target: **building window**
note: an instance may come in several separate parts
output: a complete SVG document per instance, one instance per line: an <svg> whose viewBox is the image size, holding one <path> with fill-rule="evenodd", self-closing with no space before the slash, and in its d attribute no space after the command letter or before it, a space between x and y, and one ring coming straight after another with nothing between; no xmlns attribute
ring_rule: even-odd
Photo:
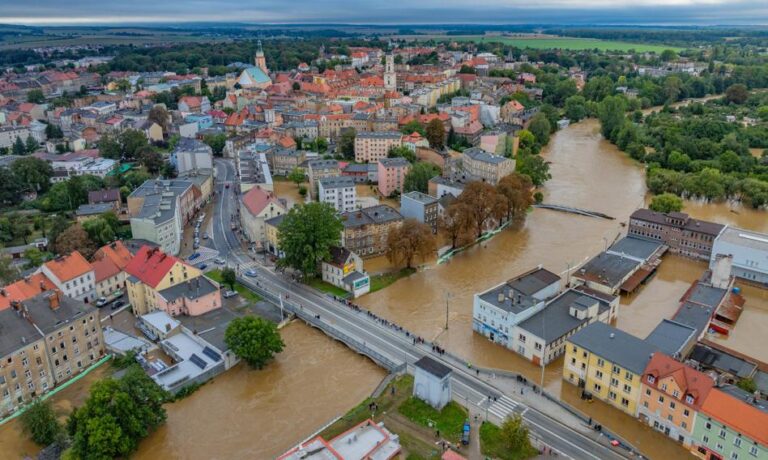
<svg viewBox="0 0 768 460"><path fill-rule="evenodd" d="M664 397L660 395L658 398L658 402L661 404L665 403L664 402Z"/></svg>
<svg viewBox="0 0 768 460"><path fill-rule="evenodd" d="M603 367L605 363L605 362L602 358L598 358L597 362L597 366L599 367Z"/></svg>
<svg viewBox="0 0 768 460"><path fill-rule="evenodd" d="M683 415L684 417L688 417L690 414L689 410L687 409L686 408L683 412Z"/></svg>
<svg viewBox="0 0 768 460"><path fill-rule="evenodd" d="M601 390L601 385L597 384L594 384L594 387L593 387L596 392L600 392Z"/></svg>
<svg viewBox="0 0 768 460"><path fill-rule="evenodd" d="M691 395L687 395L686 397L686 401L688 404L692 404L694 403L694 399Z"/></svg>
<svg viewBox="0 0 768 460"><path fill-rule="evenodd" d="M667 390L667 386L666 383L664 383L661 385L661 389L662 391L666 391Z"/></svg>
<svg viewBox="0 0 768 460"><path fill-rule="evenodd" d="M741 447L741 444L742 442L740 437L735 437L734 440L734 446L739 447Z"/></svg>
<svg viewBox="0 0 768 460"><path fill-rule="evenodd" d="M614 387L618 386L619 383L617 379L613 378L611 378L610 383L610 385Z"/></svg>
<svg viewBox="0 0 768 460"><path fill-rule="evenodd" d="M687 429L687 423L683 421L682 423L681 421L681 426L683 429Z"/></svg>
<svg viewBox="0 0 768 460"><path fill-rule="evenodd" d="M672 393L675 398L679 398L679 394L680 395L678 390L674 390L673 393Z"/></svg>
<svg viewBox="0 0 768 460"><path fill-rule="evenodd" d="M750 454L755 457L757 457L758 453L758 449L756 445L752 445L750 449Z"/></svg>
<svg viewBox="0 0 768 460"><path fill-rule="evenodd" d="M618 366L614 365L612 367L612 372L616 374L619 374L620 372L620 368Z"/></svg>
<svg viewBox="0 0 768 460"><path fill-rule="evenodd" d="M602 379L603 375L602 371L596 370L595 373L596 378L601 379Z"/></svg>
<svg viewBox="0 0 768 460"><path fill-rule="evenodd" d="M655 383L655 377L652 375L648 375L647 377L647 381L652 384Z"/></svg>
<svg viewBox="0 0 768 460"><path fill-rule="evenodd" d="M710 430L712 426L710 422L706 422L705 425L705 429Z"/></svg>
<svg viewBox="0 0 768 460"><path fill-rule="evenodd" d="M702 438L703 443L707 444L709 441L709 440L708 436L704 435Z"/></svg>
<svg viewBox="0 0 768 460"><path fill-rule="evenodd" d="M608 394L608 398L612 400L614 400L616 399L616 395L613 391L609 391Z"/></svg>
<svg viewBox="0 0 768 460"><path fill-rule="evenodd" d="M719 436L721 439L725 439L727 434L725 429L720 429Z"/></svg>
<svg viewBox="0 0 768 460"><path fill-rule="evenodd" d="M676 405L674 401L670 401L670 409L675 409Z"/></svg>

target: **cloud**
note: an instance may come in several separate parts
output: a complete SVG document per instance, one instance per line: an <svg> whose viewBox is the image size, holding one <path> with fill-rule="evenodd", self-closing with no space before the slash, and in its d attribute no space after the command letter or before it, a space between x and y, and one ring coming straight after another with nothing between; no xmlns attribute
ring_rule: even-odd
<svg viewBox="0 0 768 460"><path fill-rule="evenodd" d="M67 0L64 6L60 0L35 0L31 2L21 2L17 0L0 0L1 23L43 24L138 23L144 22L167 23L197 21L214 22L229 21L263 23L288 23L292 22L315 23L371 23L404 24L453 23L513 23L604 24L608 23L751 24L768 24L768 2L764 0L538 0L534 2L527 0L423 0L416 2L409 0L263 0L164 0L134 0L130 2L115 2L99 0Z"/></svg>

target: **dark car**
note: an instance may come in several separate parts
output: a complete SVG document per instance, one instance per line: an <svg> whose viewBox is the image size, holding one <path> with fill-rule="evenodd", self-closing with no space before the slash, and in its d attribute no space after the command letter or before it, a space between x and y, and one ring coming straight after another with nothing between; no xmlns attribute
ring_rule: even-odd
<svg viewBox="0 0 768 460"><path fill-rule="evenodd" d="M193 260L199 257L200 257L201 254L198 252L196 252L189 256L188 260Z"/></svg>
<svg viewBox="0 0 768 460"><path fill-rule="evenodd" d="M205 263L200 263L197 267L198 269L203 270L207 268L207 264Z"/></svg>
<svg viewBox="0 0 768 460"><path fill-rule="evenodd" d="M110 309L115 310L122 308L125 304L125 302L121 300L116 300L118 301L113 302Z"/></svg>

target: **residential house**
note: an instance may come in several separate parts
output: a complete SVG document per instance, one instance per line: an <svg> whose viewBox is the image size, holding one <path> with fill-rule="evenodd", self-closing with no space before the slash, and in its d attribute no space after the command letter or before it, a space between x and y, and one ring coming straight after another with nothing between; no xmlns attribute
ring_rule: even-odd
<svg viewBox="0 0 768 460"><path fill-rule="evenodd" d="M370 207L342 214L341 218L344 229L342 235L342 246L362 257L370 257L386 253L389 232L402 224L403 218L397 211L386 205L377 205Z"/></svg>
<svg viewBox="0 0 768 460"><path fill-rule="evenodd" d="M183 174L190 172L202 170L213 170L213 153L211 147L201 141L190 138L181 138L171 154L172 159L172 163L175 163L178 173Z"/></svg>
<svg viewBox="0 0 768 460"><path fill-rule="evenodd" d="M290 149L276 149L267 155L271 163L270 167L273 174L277 175L286 176L290 174L295 168L300 168L302 164L306 161L306 151Z"/></svg>
<svg viewBox="0 0 768 460"><path fill-rule="evenodd" d="M598 321L592 323L567 339L565 360L563 368L563 378L568 382L581 388L584 392L605 402L634 417L637 412L637 406L642 389L641 380L652 354L657 351L656 347L623 331Z"/></svg>
<svg viewBox="0 0 768 460"><path fill-rule="evenodd" d="M182 96L178 102L178 110L183 113L206 113L211 110L211 105L207 96Z"/></svg>
<svg viewBox="0 0 768 460"><path fill-rule="evenodd" d="M200 189L191 181L175 179L176 180L149 180L133 191L127 201L132 233L134 238L147 240L159 245L163 251L172 254L178 254L181 248L181 239L184 224L189 221L201 206L202 194Z"/></svg>
<svg viewBox="0 0 768 460"><path fill-rule="evenodd" d="M359 163L371 162L375 162L387 157L390 149L394 147L400 147L402 144L402 134L396 131L390 131L386 132L361 132L356 134L354 147L355 153L355 161Z"/></svg>
<svg viewBox="0 0 768 460"><path fill-rule="evenodd" d="M378 190L381 195L385 197L391 196L396 193L402 193L406 176L410 170L410 164L405 158L399 157L393 158L382 158L378 160Z"/></svg>
<svg viewBox="0 0 768 460"><path fill-rule="evenodd" d="M370 288L370 277L364 272L362 259L357 255L345 248L341 247L332 247L330 250L330 256L329 260L321 262L321 272L323 281L345 290L351 293L353 297L358 297L369 292Z"/></svg>
<svg viewBox="0 0 768 460"><path fill-rule="evenodd" d="M201 276L202 272L198 269L185 263L172 255L165 253L161 249L143 246L135 255L125 268L126 278L126 286L129 299L134 315L138 316L167 307L169 301L167 297L162 297L161 292L169 288L192 281ZM202 308L207 311L211 308ZM172 314L171 310L165 313ZM205 299L212 301L216 299Z"/></svg>
<svg viewBox="0 0 768 460"><path fill-rule="evenodd" d="M115 297L121 295L125 286L125 281L126 275L124 270L133 257L123 243L119 240L101 247L94 255L91 264L94 269L96 284L96 292L97 296L106 298Z"/></svg>
<svg viewBox="0 0 768 460"><path fill-rule="evenodd" d="M691 446L695 420L702 405L715 384L712 377L657 351L649 361L642 376L642 388L637 416L643 422L688 447Z"/></svg>
<svg viewBox="0 0 768 460"><path fill-rule="evenodd" d="M0 288L0 311L4 310L10 307L13 302L20 302L45 292L56 288L52 281L42 272L38 272L24 277L24 278Z"/></svg>
<svg viewBox="0 0 768 460"><path fill-rule="evenodd" d="M433 233L437 233L438 217L438 199L418 191L412 191L402 195L400 203L400 213L405 218L412 218L422 223L429 225L432 229Z"/></svg>
<svg viewBox="0 0 768 460"><path fill-rule="evenodd" d="M310 185L310 193L314 194L317 189L318 182L321 178L330 177L336 177L341 175L341 173L338 161L334 160L315 159L313 160L309 160L307 164L307 173Z"/></svg>
<svg viewBox="0 0 768 460"><path fill-rule="evenodd" d="M110 189L101 189L88 192L88 203L93 205L98 204L110 204L116 215L122 209L122 200L119 188L112 188Z"/></svg>
<svg viewBox="0 0 768 460"><path fill-rule="evenodd" d="M267 245L266 249L269 253L281 258L283 255L279 248L279 227L286 214L282 214L264 221Z"/></svg>
<svg viewBox="0 0 768 460"><path fill-rule="evenodd" d="M284 202L276 197L272 191L265 190L258 186L252 188L241 197L242 203L240 217L241 227L245 237L251 242L262 244L266 243L266 236L265 221L267 220L287 213L287 208Z"/></svg>
<svg viewBox="0 0 768 460"><path fill-rule="evenodd" d="M94 269L78 251L74 251L68 255L60 256L52 260L46 262L40 267L39 271L47 277L65 296L88 303L96 298L95 287L95 276Z"/></svg>
<svg viewBox="0 0 768 460"><path fill-rule="evenodd" d="M353 211L356 206L356 191L355 182L352 178L343 176L329 177L321 178L318 182L318 202L330 204L338 213Z"/></svg>
<svg viewBox="0 0 768 460"><path fill-rule="evenodd" d="M504 177L514 172L515 168L515 161L505 157L486 152L479 148L469 148L464 151L462 155L462 166L464 171L467 175L469 180L477 180L489 183L495 186Z"/></svg>

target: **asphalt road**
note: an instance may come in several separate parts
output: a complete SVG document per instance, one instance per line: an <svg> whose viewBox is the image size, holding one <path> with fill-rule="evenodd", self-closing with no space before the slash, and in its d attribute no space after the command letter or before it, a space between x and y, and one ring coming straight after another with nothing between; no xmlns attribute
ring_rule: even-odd
<svg viewBox="0 0 768 460"><path fill-rule="evenodd" d="M379 355L394 363L411 365L422 357L428 355L452 369L452 386L455 399L467 405L473 405L486 413L489 418L497 423L513 412L521 414L528 425L532 433L562 455L577 459L621 459L629 457L625 451L610 447L605 439L600 443L567 425L577 419L559 421L515 399L515 395L508 395L477 377L464 363L447 355L439 355L432 351L429 344L414 344L412 336L364 312L359 312L318 291L292 281L286 277L260 265L244 250L230 226L232 217L236 213L238 197L236 193L234 164L230 160L216 159L217 172L216 199L213 222L213 244L230 265L243 271L247 268L256 269L258 277L241 277L244 284L257 291L283 299L286 306L309 314L317 319L317 323L325 329L339 331L352 338L371 352ZM233 183L229 190L223 186L226 182Z"/></svg>

